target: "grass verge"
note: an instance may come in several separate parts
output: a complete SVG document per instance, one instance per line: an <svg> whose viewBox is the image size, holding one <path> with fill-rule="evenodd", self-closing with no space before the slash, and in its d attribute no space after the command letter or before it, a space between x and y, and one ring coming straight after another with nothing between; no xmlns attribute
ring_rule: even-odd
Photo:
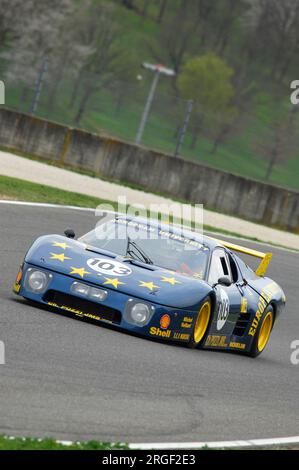
<svg viewBox="0 0 299 470"><path fill-rule="evenodd" d="M59 443L53 439L47 438L43 439L15 437L11 437L2 435L4 436L0 436L0 451L5 450L13 450L11 451L20 450L59 450L129 450L128 444L118 443L112 443L95 441L95 440L83 442L75 442L68 445L67 444ZM274 450L299 450L298 445L269 446L264 446L233 448L219 448L213 449L206 446L200 449L201 451L206 450Z"/></svg>
<svg viewBox="0 0 299 470"><path fill-rule="evenodd" d="M3 450L127 450L128 446L125 444L115 444L103 442L96 441L78 442L67 445L59 443L52 439L19 438L19 437L13 438L6 436L0 436L0 451Z"/></svg>
<svg viewBox="0 0 299 470"><path fill-rule="evenodd" d="M28 202L34 202L58 204L63 205L70 205L79 207L94 208L101 204L109 204L115 211L118 207L116 202L68 191L55 188L10 177L0 175L0 199L27 201ZM207 232L218 233L227 236L242 238L245 238L241 234L207 225L204 225L204 231ZM246 237L249 241L263 243L263 240L253 237ZM281 246L267 242L268 245ZM280 246L284 248L288 247Z"/></svg>

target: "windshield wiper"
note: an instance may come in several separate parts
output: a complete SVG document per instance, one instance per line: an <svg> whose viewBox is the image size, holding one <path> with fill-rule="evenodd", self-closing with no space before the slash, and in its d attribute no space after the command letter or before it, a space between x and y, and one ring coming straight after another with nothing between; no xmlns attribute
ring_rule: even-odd
<svg viewBox="0 0 299 470"><path fill-rule="evenodd" d="M127 242L126 255L128 255L132 257L132 258L137 257L138 260L146 263L147 264L154 264L152 260L150 258L136 243L136 242L131 240L129 236L128 235Z"/></svg>

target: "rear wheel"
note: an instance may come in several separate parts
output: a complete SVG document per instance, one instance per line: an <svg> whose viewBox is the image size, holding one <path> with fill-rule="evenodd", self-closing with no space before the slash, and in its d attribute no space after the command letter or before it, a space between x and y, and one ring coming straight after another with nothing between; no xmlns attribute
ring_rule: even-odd
<svg viewBox="0 0 299 470"><path fill-rule="evenodd" d="M190 338L189 347L196 348L202 346L205 340L208 329L210 322L212 310L211 300L208 296L203 302L201 306L193 327L193 330Z"/></svg>
<svg viewBox="0 0 299 470"><path fill-rule="evenodd" d="M256 333L249 355L252 357L256 357L263 352L266 347L268 343L273 326L274 322L274 311L272 306L270 304L265 310L262 316L260 321L260 325Z"/></svg>

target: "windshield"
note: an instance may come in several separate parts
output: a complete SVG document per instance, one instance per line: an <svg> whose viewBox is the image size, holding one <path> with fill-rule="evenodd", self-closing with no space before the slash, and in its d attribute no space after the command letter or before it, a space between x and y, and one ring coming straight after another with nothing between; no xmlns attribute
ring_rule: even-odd
<svg viewBox="0 0 299 470"><path fill-rule="evenodd" d="M120 255L129 257L136 260L146 262L147 259L156 266L162 267L168 270L195 277L202 280L205 276L209 255L209 248L200 243L194 239L185 237L158 227L146 225L138 222L115 218L106 222L100 224L93 230L79 239L95 250L105 250ZM139 256L138 248L142 253L142 257ZM135 246L132 249L132 241ZM138 227L138 236L136 229Z"/></svg>

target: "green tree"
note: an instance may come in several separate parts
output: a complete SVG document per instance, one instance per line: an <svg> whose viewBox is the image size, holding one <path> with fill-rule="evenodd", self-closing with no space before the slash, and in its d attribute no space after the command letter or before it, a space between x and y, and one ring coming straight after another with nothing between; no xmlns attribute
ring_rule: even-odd
<svg viewBox="0 0 299 470"><path fill-rule="evenodd" d="M297 109L293 106L288 110L281 105L277 105L277 112L272 115L271 121L268 126L265 133L262 135L255 145L255 152L267 162L265 176L266 181L270 180L274 169L278 164L282 165L292 158L296 157L298 150L299 139L298 136L298 120L296 115Z"/></svg>
<svg viewBox="0 0 299 470"><path fill-rule="evenodd" d="M191 123L192 137L191 148L195 147L199 131L204 128L206 121L205 116L209 116L209 124L212 125L212 121L211 116L215 115L219 120L219 116L231 111L231 101L234 94L234 90L231 82L231 78L234 72L232 68L222 59L213 53L208 53L200 57L193 58L186 63L178 80L178 88L182 97L186 99L193 99L196 103Z"/></svg>

